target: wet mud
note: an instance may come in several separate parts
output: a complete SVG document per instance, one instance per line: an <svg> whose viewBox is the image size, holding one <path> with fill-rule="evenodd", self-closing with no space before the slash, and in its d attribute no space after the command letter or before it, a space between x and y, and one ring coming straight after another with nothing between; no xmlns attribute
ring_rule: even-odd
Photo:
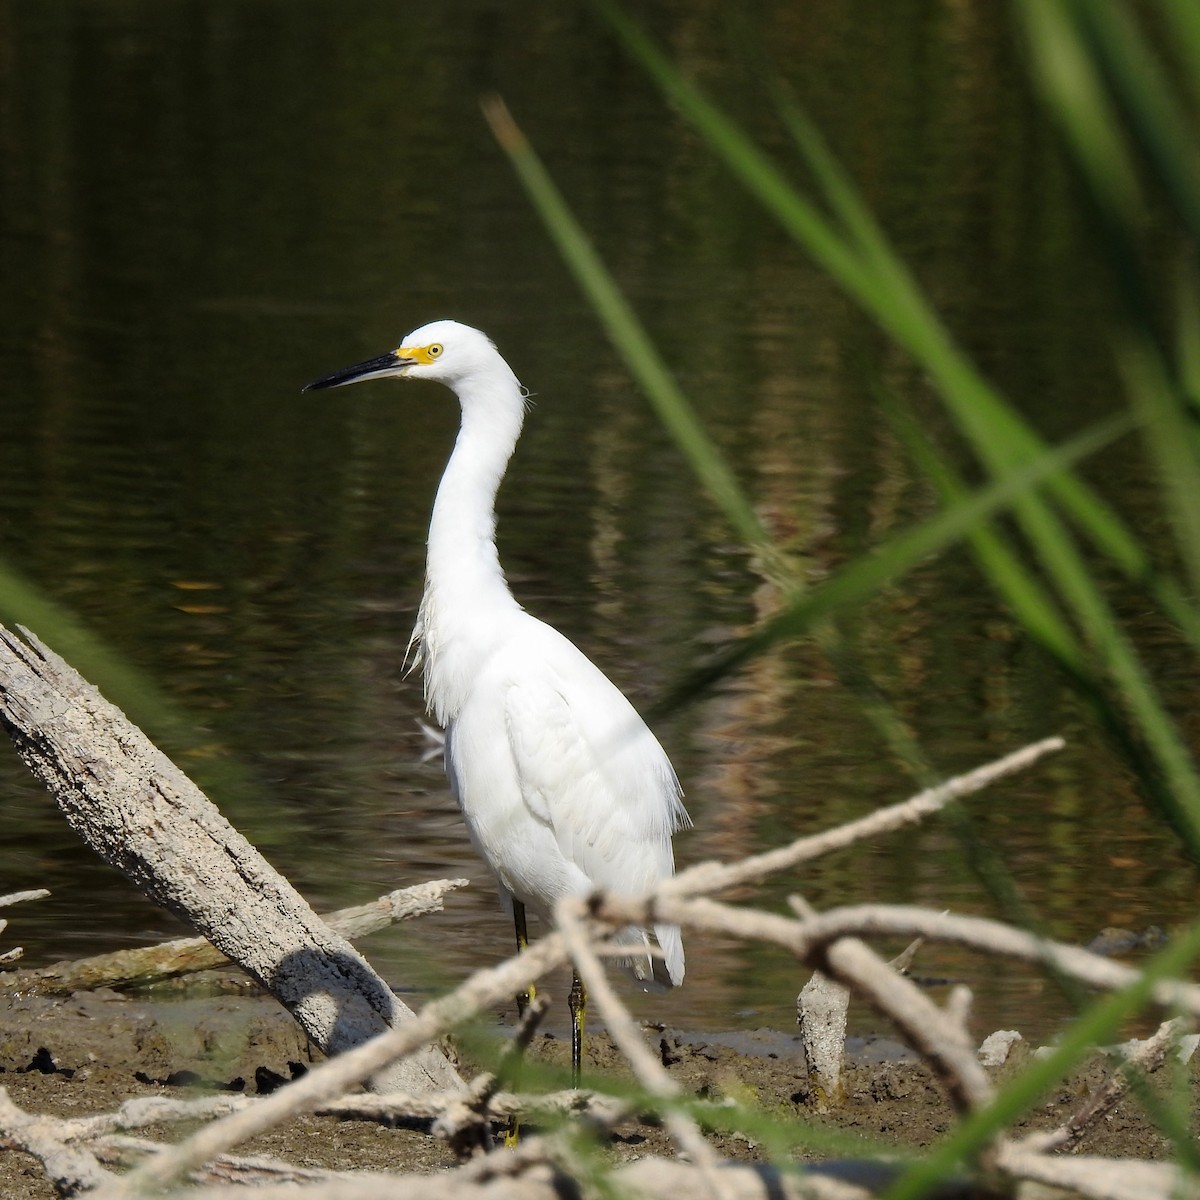
<svg viewBox="0 0 1200 1200"><path fill-rule="evenodd" d="M294 1022L270 999L256 994L161 1000L101 991L59 999L0 997L0 1084L25 1111L73 1116L112 1111L126 1098L153 1094L183 1097L219 1090L264 1094L317 1061ZM718 1101L726 1097L752 1103L787 1129L811 1131L811 1146L792 1152L798 1161L871 1156L881 1144L911 1151L931 1146L953 1126L953 1115L928 1068L882 1038L851 1042L843 1099L832 1105L809 1080L799 1039L789 1030L713 1033L651 1028L646 1036L687 1094ZM267 1155L304 1167L427 1172L454 1164L450 1150L421 1126L391 1128L364 1121L308 1115L238 1148L236 1153ZM1170 1146L1129 1096L1085 1136L1078 1153L1149 1158L1169 1158ZM1045 1096L1017 1130L1052 1129L1083 1104L1114 1070L1113 1059L1099 1055ZM56 1195L37 1162L24 1153L0 1150L0 1198L39 1200ZM612 1135L606 1151L617 1161L672 1151L665 1133L653 1119L631 1118ZM589 1035L586 1071L592 1077L629 1077L620 1056L604 1034ZM766 1148L751 1136L716 1132L712 1138L722 1154L739 1159L766 1158ZM563 1038L547 1034L535 1038L530 1059L565 1066L569 1049ZM1009 1062L995 1071L998 1079L1019 1068L1030 1052L1020 1043ZM176 1126L148 1129L139 1135L167 1142L184 1132ZM462 1071L468 1078L475 1068L463 1051Z"/></svg>

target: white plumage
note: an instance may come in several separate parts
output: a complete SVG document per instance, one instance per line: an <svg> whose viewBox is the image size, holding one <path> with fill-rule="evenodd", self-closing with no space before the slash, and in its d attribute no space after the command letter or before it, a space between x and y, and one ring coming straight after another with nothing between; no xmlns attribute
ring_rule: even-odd
<svg viewBox="0 0 1200 1200"><path fill-rule="evenodd" d="M495 495L523 425L525 396L513 372L484 333L453 321L437 321L412 332L394 352L319 379L308 388L329 387L385 376L439 381L455 391L462 409L459 435L437 491L429 532L426 585L413 638L423 675L428 709L446 729L446 773L473 842L507 895L546 917L558 898L599 888L639 895L674 873L671 834L688 823L676 776L663 749L627 699L588 658L556 630L524 611L512 596L500 566L495 543ZM678 985L684 977L684 950L677 926L654 926L664 959L653 966L649 955L630 953L636 975ZM629 928L620 937L632 947L648 940L646 932Z"/></svg>

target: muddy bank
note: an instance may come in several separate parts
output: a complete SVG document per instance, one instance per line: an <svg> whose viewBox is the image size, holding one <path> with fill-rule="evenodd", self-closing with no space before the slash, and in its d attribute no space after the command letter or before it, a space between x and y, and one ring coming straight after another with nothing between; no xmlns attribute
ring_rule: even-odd
<svg viewBox="0 0 1200 1200"><path fill-rule="evenodd" d="M153 1000L100 991L61 999L0 999L0 1083L23 1110L73 1116L110 1111L132 1095L189 1096L201 1091L230 1090L252 1094L270 1091L316 1060L296 1025L271 999L256 995L227 995L198 999ZM908 1147L927 1147L951 1127L952 1115L926 1068L886 1041L856 1042L842 1106L820 1113L815 1089L810 1088L799 1043L789 1030L705 1034L675 1030L652 1030L647 1033L671 1073L690 1094L715 1099L730 1096L755 1102L773 1117L840 1134L838 1156L852 1155L854 1139ZM428 1171L453 1163L449 1150L422 1128L387 1128L368 1122L316 1116L301 1118L239 1148L239 1153L269 1155L301 1166L356 1169ZM1128 1098L1087 1136L1080 1152L1110 1156L1168 1157L1170 1147ZM1078 1107L1109 1074L1109 1061L1099 1057L1045 1098L1019 1129L1053 1128ZM21 1153L0 1152L0 1195L9 1200L54 1196L37 1163ZM610 1150L617 1161L671 1150L663 1133L655 1123L631 1119L612 1136ZM605 1035L589 1036L587 1066L593 1075L625 1075L622 1063ZM731 1158L756 1159L763 1151L744 1136L714 1135L719 1150ZM565 1066L568 1048L563 1039L546 1034L535 1040L534 1056ZM180 1135L177 1127L146 1130L145 1136L168 1141ZM1000 1072L1015 1070L1021 1054Z"/></svg>

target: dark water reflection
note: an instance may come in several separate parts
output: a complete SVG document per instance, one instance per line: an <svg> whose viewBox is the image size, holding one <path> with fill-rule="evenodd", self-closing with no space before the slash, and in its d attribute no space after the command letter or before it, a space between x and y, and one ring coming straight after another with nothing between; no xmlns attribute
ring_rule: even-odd
<svg viewBox="0 0 1200 1200"><path fill-rule="evenodd" d="M576 639L645 709L700 658L777 602L736 547L603 341L482 125L477 98L495 88L511 103L772 527L818 578L933 507L873 404L872 379L911 399L936 434L948 434L922 381L716 165L581 6L463 3L416 13L369 0L342 6L261 0L0 3L3 276L0 280L0 561L142 674L133 688L95 666L89 673L158 738L317 905L334 907L432 876L469 873L477 883L440 918L378 938L367 952L398 984L435 987L508 950L509 934L419 730L420 689L401 669L420 586L425 520L457 419L448 393L384 384L299 396L303 381L383 348L423 321L448 314L488 329L538 400L501 499L501 553L520 599ZM1046 124L1027 92L1001 5L908 0L888 5L762 5L751 28L728 28L717 4L661 9L657 31L681 60L780 154L788 153L747 68L730 51L743 37L798 89L960 337L1051 437L1110 409L1104 290ZM1065 688L956 554L890 588L853 626L860 660L946 773L1054 731L1072 739L1067 755L970 803L971 818L1053 935L1085 940L1105 925L1169 924L1190 913L1195 878ZM660 730L686 785L697 829L678 843L682 861L745 854L904 797L915 785L886 751L837 671L811 642L764 660ZM13 927L32 963L151 939L177 929L81 847L8 748L0 748L0 890L45 884L55 898L21 913ZM771 905L798 889L815 905L888 898L974 912L995 911L954 832L938 823L832 859L764 890ZM692 1025L790 1023L798 973L772 950L693 942L686 989L650 1010ZM1064 1005L1038 977L999 974L951 951L931 951L924 971L975 984L981 1025L1052 1029ZM1148 485L1123 449L1103 463L1106 483L1123 504L1148 504ZM56 616L18 604L9 578L3 612L55 641Z"/></svg>

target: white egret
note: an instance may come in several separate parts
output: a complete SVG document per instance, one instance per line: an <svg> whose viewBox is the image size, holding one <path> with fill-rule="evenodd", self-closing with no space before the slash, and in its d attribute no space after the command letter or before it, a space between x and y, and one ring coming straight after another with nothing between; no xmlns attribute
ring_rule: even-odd
<svg viewBox="0 0 1200 1200"><path fill-rule="evenodd" d="M492 870L513 913L519 947L526 945L525 908L547 918L558 898L600 888L641 895L674 873L671 834L689 823L675 773L660 744L619 689L566 637L525 611L512 596L499 562L495 541L495 496L522 428L526 395L509 366L483 332L453 321L437 321L413 331L394 351L317 379L305 391L388 377L439 381L455 391L461 408L461 427L434 501L428 539L425 588L413 634L429 711L445 729L445 771L473 844ZM651 956L648 931L630 927L617 936L631 947L629 962L637 978L678 985L684 977L684 952L678 926L658 923L653 929L662 957ZM579 1077L585 996L577 976L571 994L573 1071Z"/></svg>

